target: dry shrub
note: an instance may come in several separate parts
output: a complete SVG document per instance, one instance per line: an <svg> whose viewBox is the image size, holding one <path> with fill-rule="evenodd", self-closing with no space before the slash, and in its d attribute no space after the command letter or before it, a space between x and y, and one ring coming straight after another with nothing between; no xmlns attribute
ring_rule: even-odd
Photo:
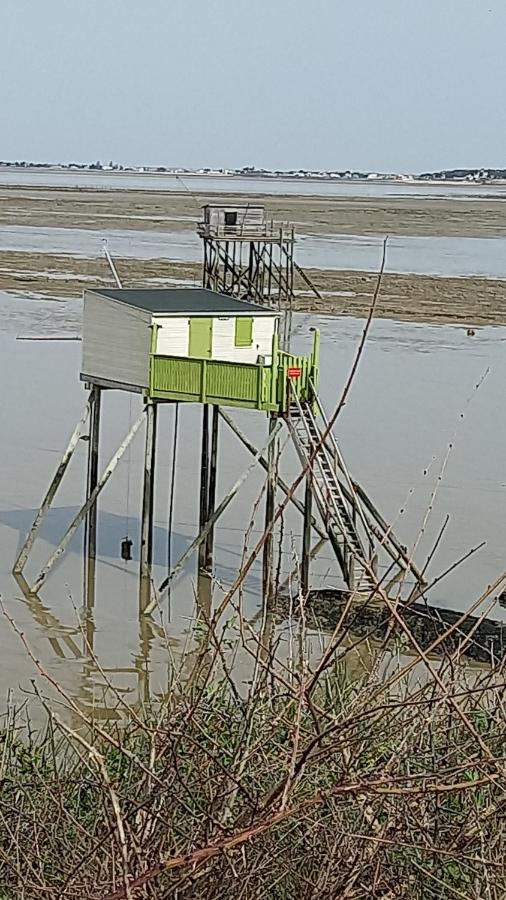
<svg viewBox="0 0 506 900"><path fill-rule="evenodd" d="M0 806L0 896L2 900L52 898L107 900L123 898L339 898L503 898L506 894L504 823L504 687L501 667L465 670L457 652L431 663L428 655L405 657L385 674L385 661L392 658L387 646L376 649L367 671L351 679L349 663L358 651L351 640L343 650L344 615L317 666L309 666L303 600L298 617L289 624L289 653L266 653L261 641L241 621L220 630L199 622L191 651L174 674L172 687L162 702L142 713L124 710L122 727L105 728L85 718L71 698L64 696L66 712L47 705L48 725L45 734L31 737L20 717L12 714L2 736ZM238 645L252 658L250 681L239 686L228 673L227 661ZM423 677L413 677L416 662L423 667Z"/></svg>

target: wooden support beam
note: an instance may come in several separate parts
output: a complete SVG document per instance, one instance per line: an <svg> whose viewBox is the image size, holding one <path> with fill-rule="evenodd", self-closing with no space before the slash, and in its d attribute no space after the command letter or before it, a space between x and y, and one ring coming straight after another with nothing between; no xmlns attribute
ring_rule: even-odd
<svg viewBox="0 0 506 900"><path fill-rule="evenodd" d="M276 438L281 427L281 423L276 421L276 428L272 430L269 434L267 442L262 449L258 451L254 459L250 465L235 483L220 503L201 532L183 554L178 562L161 584L158 590L160 595L164 592L178 574L183 570L186 563L197 549L207 537L208 534L233 499L237 495L238 491L258 462L261 455L266 452L271 444ZM145 610L145 614L149 614L154 608L156 604L156 597Z"/></svg>
<svg viewBox="0 0 506 900"><path fill-rule="evenodd" d="M258 450L245 435L229 415L220 406L219 414L228 425L248 451L254 456L257 456ZM311 525L313 529L323 541L327 541L328 537L327 532L321 528L313 515L311 515ZM291 496L290 501L303 517L305 513L305 506L295 496ZM278 475L277 482L278 486L283 493L288 496L290 492L290 488L284 480ZM259 463L265 471L268 471L268 462L263 455L258 458Z"/></svg>
<svg viewBox="0 0 506 900"><path fill-rule="evenodd" d="M269 603L272 599L274 584L274 542L273 527L275 506L277 457L278 441L274 438L269 444L267 461L268 465L265 510L265 526L267 533L263 551L263 590L264 602ZM277 432L277 417L272 415L269 418L269 438Z"/></svg>
<svg viewBox="0 0 506 900"><path fill-rule="evenodd" d="M405 571L411 571L414 576L420 584L425 584L424 577L416 565L410 558L406 550L400 543L400 542L369 496L361 486L356 481L352 481L353 488L370 513L379 525L379 529L375 528L373 523L369 522L372 531L393 560L399 562ZM390 548L391 543L398 554L397 558Z"/></svg>
<svg viewBox="0 0 506 900"><path fill-rule="evenodd" d="M312 495L311 472L309 471L306 477L304 509L304 520L302 550L301 579L300 579L303 596L307 596L310 588L310 573L311 551L311 523L312 501Z"/></svg>
<svg viewBox="0 0 506 900"><path fill-rule="evenodd" d="M90 421L88 453L86 493L86 502L97 487L99 467L99 447L102 391L100 387L95 385L92 389L90 395ZM97 516L98 506L96 502L89 510L85 520L84 549L84 595L87 608L94 607L97 537Z"/></svg>
<svg viewBox="0 0 506 900"><path fill-rule="evenodd" d="M218 449L219 419L219 407L214 405L212 409L211 436L211 443L209 465L208 493L207 514L207 521L212 516L215 510L216 501L217 479ZM207 572L212 571L214 556L214 528L211 528L207 537L205 544L205 560L204 564Z"/></svg>
<svg viewBox="0 0 506 900"><path fill-rule="evenodd" d="M203 407L202 418L201 449L200 474L199 522L199 534L207 524L208 518L209 490L209 405L205 404ZM206 571L206 546L203 542L199 548L199 556L198 567L200 573Z"/></svg>
<svg viewBox="0 0 506 900"><path fill-rule="evenodd" d="M302 268L294 261L294 267L297 272L302 278L306 284L314 293L317 298L323 301L324 299L322 295L318 290Z"/></svg>
<svg viewBox="0 0 506 900"><path fill-rule="evenodd" d="M30 589L32 593L37 593L44 583L50 571L63 554L73 536L77 531L92 506L114 472L121 458L141 426L144 419L144 411L131 428L127 435L109 462L91 495L78 512L59 544L42 570L34 584Z"/></svg>
<svg viewBox="0 0 506 900"><path fill-rule="evenodd" d="M90 409L90 403L88 398L85 410L72 435L49 487L26 539L21 548L13 568L13 574L20 574L24 568L43 521L50 507L74 453L89 415Z"/></svg>
<svg viewBox="0 0 506 900"><path fill-rule="evenodd" d="M146 427L143 488L141 525L140 568L141 583L150 585L151 581L153 554L153 527L155 470L157 423L157 403L148 402L145 409Z"/></svg>
<svg viewBox="0 0 506 900"><path fill-rule="evenodd" d="M296 566L285 579L281 585L279 590L283 591L290 588L293 583L298 583L297 580L301 578L300 567ZM311 549L309 555L311 564L320 551L326 544L328 539L319 539Z"/></svg>

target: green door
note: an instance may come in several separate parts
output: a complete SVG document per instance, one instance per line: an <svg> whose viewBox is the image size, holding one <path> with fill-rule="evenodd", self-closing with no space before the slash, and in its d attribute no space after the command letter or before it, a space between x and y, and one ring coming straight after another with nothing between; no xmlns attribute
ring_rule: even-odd
<svg viewBox="0 0 506 900"><path fill-rule="evenodd" d="M189 356L192 357L210 359L212 352L212 318L196 317L198 318L190 318L189 327Z"/></svg>

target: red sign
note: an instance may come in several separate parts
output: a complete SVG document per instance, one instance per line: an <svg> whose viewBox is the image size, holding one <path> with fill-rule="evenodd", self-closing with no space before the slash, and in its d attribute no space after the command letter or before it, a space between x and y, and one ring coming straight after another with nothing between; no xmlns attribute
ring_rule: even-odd
<svg viewBox="0 0 506 900"><path fill-rule="evenodd" d="M290 367L287 371L288 377L291 378L295 379L300 378L301 374L302 371L300 367Z"/></svg>

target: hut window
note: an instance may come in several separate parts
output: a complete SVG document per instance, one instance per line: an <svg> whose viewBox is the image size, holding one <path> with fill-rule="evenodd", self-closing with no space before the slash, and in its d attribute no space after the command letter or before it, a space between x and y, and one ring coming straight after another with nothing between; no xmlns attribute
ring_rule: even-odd
<svg viewBox="0 0 506 900"><path fill-rule="evenodd" d="M227 212L227 210L224 214L225 220L225 226L233 227L237 225L237 211L231 212Z"/></svg>
<svg viewBox="0 0 506 900"><path fill-rule="evenodd" d="M251 347L253 342L253 319L249 317L241 317L235 319L235 347Z"/></svg>

